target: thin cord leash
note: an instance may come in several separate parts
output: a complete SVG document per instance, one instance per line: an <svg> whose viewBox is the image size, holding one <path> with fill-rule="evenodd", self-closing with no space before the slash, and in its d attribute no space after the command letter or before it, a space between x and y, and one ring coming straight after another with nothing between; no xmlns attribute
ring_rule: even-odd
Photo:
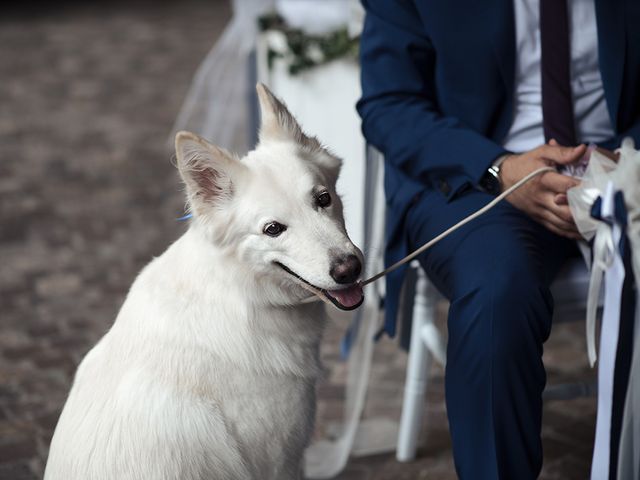
<svg viewBox="0 0 640 480"><path fill-rule="evenodd" d="M447 236L488 211L501 201L535 177L547 172L558 171L553 167L543 167L532 172L520 180L495 198L486 205L443 232L414 251L402 259L378 273L359 283L363 287L379 279L397 269L412 260ZM329 305L333 304L313 290L306 288L316 295L307 298L301 301L301 303L309 303L315 301L322 300ZM187 214L176 220L183 221L192 217L192 214Z"/></svg>
<svg viewBox="0 0 640 480"><path fill-rule="evenodd" d="M550 171L558 171L553 167L544 167L532 172L503 192L486 205L472 214L462 220L423 245L413 252L384 270L361 282L362 287L367 285L390 273L405 264L412 260L429 248L458 229L485 213L509 195L535 177Z"/></svg>
<svg viewBox="0 0 640 480"><path fill-rule="evenodd" d="M532 172L503 192L486 205L443 232L391 266L359 283L363 287L377 280L409 262L444 238L460 228L488 211L501 201L535 177L547 172L558 171L553 167L543 167ZM307 303L323 299L315 296L303 300L302 303Z"/></svg>

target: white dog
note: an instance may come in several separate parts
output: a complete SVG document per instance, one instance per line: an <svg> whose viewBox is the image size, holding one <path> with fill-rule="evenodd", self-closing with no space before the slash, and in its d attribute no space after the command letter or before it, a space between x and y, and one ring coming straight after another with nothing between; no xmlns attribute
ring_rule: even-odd
<svg viewBox="0 0 640 480"><path fill-rule="evenodd" d="M44 479L49 480L92 480L291 479L300 477L302 456L312 433L315 410L315 384L320 372L319 345L325 321L322 303L300 303L311 291L343 309L357 308L364 298L358 283L363 254L351 243L345 231L341 202L334 189L341 162L314 138L306 136L284 105L262 85L257 86L263 120L258 147L240 160L191 133L181 132L176 137L177 164L186 188L193 219L187 232L138 275L111 329L82 361L53 437Z"/></svg>

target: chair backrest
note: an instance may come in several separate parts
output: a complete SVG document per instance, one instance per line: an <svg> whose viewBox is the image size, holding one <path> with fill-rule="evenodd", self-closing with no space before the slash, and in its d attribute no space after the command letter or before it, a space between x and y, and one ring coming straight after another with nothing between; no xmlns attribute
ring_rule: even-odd
<svg viewBox="0 0 640 480"><path fill-rule="evenodd" d="M382 270L384 266L385 229L386 209L384 194L384 157L374 146L367 145L365 159L365 178L364 193L365 197L364 208L364 251L366 262L364 275L367 277ZM384 296L384 282L379 280L376 284L376 290L382 299Z"/></svg>

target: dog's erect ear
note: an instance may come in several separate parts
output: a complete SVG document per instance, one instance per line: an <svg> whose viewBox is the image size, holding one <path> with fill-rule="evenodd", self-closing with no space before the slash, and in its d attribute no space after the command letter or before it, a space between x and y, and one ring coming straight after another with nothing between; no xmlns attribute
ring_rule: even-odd
<svg viewBox="0 0 640 480"><path fill-rule="evenodd" d="M282 102L262 83L258 83L256 87L260 106L261 116L260 141L263 142L270 139L279 140L296 140L304 135L297 121Z"/></svg>
<svg viewBox="0 0 640 480"><path fill-rule="evenodd" d="M176 134L175 145L178 169L186 187L190 207L196 213L202 213L203 209L213 206L220 206L233 197L234 189L233 177L244 167L228 152L211 144L201 137L190 132L182 131Z"/></svg>
<svg viewBox="0 0 640 480"><path fill-rule="evenodd" d="M270 140L287 140L292 141L299 145L301 152L308 156L319 166L328 172L330 176L337 178L341 165L341 160L324 148L316 138L305 134L296 120L284 104L262 83L258 83L256 88L260 105L261 115L260 140L261 144Z"/></svg>
<svg viewBox="0 0 640 480"><path fill-rule="evenodd" d="M282 140L294 138L296 134L301 133L301 129L299 125L283 103L262 83L258 83L256 87L260 108L261 115L260 140L262 142L272 139L278 139Z"/></svg>

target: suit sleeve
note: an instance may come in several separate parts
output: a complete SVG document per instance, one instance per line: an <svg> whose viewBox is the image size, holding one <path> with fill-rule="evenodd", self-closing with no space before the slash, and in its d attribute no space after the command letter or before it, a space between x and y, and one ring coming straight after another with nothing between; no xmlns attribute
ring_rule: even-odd
<svg viewBox="0 0 640 480"><path fill-rule="evenodd" d="M439 111L434 79L436 51L425 31L413 3L408 0L363 0L366 16L360 45L362 93L357 109L362 119L362 129L366 140L382 151L390 162L410 177L428 186L438 179L452 179L450 197L466 183L477 184L494 159L508 152L498 144L464 125L458 118L444 115Z"/></svg>

